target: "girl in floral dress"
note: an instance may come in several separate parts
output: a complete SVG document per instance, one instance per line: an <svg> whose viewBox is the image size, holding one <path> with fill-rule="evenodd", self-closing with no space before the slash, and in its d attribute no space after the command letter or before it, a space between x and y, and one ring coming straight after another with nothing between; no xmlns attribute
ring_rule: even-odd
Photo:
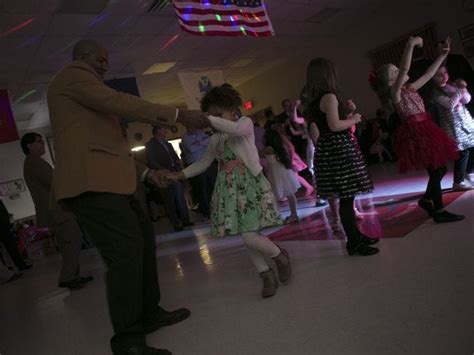
<svg viewBox="0 0 474 355"><path fill-rule="evenodd" d="M399 159L400 171L426 169L429 177L425 195L418 201L418 205L428 213L436 223L454 222L462 220L464 216L451 213L444 209L441 186L441 181L446 171L447 161L457 159L457 149L454 141L440 128L434 123L430 115L426 112L424 103L417 90L427 83L433 77L448 55L450 48L450 38L447 39L440 54L433 63L419 79L412 83L408 83L409 78L407 74L410 68L414 47L423 47L423 39L419 37L411 37L406 45L399 68L391 64L384 65L370 78L370 82L383 104L394 107L402 119L402 123L397 132L396 152Z"/></svg>
<svg viewBox="0 0 474 355"><path fill-rule="evenodd" d="M278 282L274 272L265 257L272 258L276 265L280 282L285 283L291 278L291 267L287 251L275 244L263 235L258 232L264 228L282 224L277 203L268 181L263 175L255 142L253 124L251 118L238 116L239 108L242 104L241 97L236 90L228 86L214 87L201 101L202 111L210 113L209 122L216 132L211 138L208 148L200 160L180 172L167 174L167 178L171 180L179 180L191 178L205 171L216 158L218 162L219 170L211 202L211 213L212 235L217 236L241 234L250 257L263 281L262 297L266 298L275 295Z"/></svg>

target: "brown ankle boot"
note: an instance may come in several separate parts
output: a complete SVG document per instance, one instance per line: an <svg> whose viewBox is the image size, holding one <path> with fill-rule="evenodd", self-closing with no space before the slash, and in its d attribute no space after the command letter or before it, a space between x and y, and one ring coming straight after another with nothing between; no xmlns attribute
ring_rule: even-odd
<svg viewBox="0 0 474 355"><path fill-rule="evenodd" d="M268 271L260 273L260 275L263 281L262 297L267 298L275 295L276 294L276 290L278 286L278 281L273 270L274 269L269 269Z"/></svg>
<svg viewBox="0 0 474 355"><path fill-rule="evenodd" d="M277 267L280 282L282 283L286 283L290 279L292 271L288 252L283 248L279 247L281 251L279 255L273 258L274 261Z"/></svg>

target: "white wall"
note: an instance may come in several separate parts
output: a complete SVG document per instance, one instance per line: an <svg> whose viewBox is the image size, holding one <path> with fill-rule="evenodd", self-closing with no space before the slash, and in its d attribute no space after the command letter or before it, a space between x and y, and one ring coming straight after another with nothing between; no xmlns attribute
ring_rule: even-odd
<svg viewBox="0 0 474 355"><path fill-rule="evenodd" d="M0 144L0 183L3 182L19 179L23 179L23 164L25 156L21 149L20 140L8 143ZM27 188L25 192L19 194L20 198L12 200L7 196L1 197L9 212L13 214L15 219L19 219L35 215L34 205L30 194ZM49 136L49 129L40 129L34 131L42 135L46 142L46 136ZM47 152L43 158L51 164L51 160L47 145L46 146ZM27 132L28 131L20 132L19 131L20 137Z"/></svg>

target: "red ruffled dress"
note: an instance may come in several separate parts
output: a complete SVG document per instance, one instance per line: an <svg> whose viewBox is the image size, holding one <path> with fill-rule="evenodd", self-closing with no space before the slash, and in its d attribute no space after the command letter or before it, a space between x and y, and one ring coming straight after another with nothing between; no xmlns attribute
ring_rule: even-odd
<svg viewBox="0 0 474 355"><path fill-rule="evenodd" d="M430 115L426 112L423 100L415 89L408 85L404 85L401 90L401 101L395 105L401 117L402 123L397 132L396 152L399 160L399 168L402 173L410 170L431 169L436 169L445 166L449 160L454 160L458 158L457 148L455 142L440 128L434 123Z"/></svg>

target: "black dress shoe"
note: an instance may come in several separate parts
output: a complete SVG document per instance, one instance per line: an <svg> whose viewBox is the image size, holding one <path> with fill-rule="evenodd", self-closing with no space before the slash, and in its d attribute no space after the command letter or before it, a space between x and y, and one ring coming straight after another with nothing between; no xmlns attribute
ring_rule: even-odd
<svg viewBox="0 0 474 355"><path fill-rule="evenodd" d="M70 290L74 290L81 289L83 286L84 288L84 283L81 282L80 278L79 278L74 279L74 280L66 282L60 282L59 285L60 288L69 288Z"/></svg>
<svg viewBox="0 0 474 355"><path fill-rule="evenodd" d="M31 269L34 266L31 264L25 264L27 263L24 264L19 266L18 269L21 271L23 271Z"/></svg>
<svg viewBox="0 0 474 355"><path fill-rule="evenodd" d="M84 284L88 283L89 282L93 281L94 277L93 279L93 276L89 276L85 277L79 277L80 282Z"/></svg>
<svg viewBox="0 0 474 355"><path fill-rule="evenodd" d="M433 217L433 220L437 223L445 223L461 221L461 220L465 219L465 215L459 215L451 213L447 211L442 211L440 212L436 212Z"/></svg>
<svg viewBox="0 0 474 355"><path fill-rule="evenodd" d="M177 310L171 311L167 311L159 307L157 313L150 319L144 321L144 330L147 335L154 332L160 328L166 326L172 325L180 322L188 318L191 314L190 310L183 308Z"/></svg>
<svg viewBox="0 0 474 355"><path fill-rule="evenodd" d="M380 240L380 238L372 238L365 235L361 233L360 234L360 242L366 245L372 245L378 243Z"/></svg>
<svg viewBox="0 0 474 355"><path fill-rule="evenodd" d="M352 256L352 255L356 255L367 256L373 255L379 252L378 248L371 247L361 242L358 246L354 247L347 247L348 254Z"/></svg>
<svg viewBox="0 0 474 355"><path fill-rule="evenodd" d="M176 226L174 227L173 227L175 232L179 232L184 230L185 229L181 226Z"/></svg>
<svg viewBox="0 0 474 355"><path fill-rule="evenodd" d="M433 217L435 211L433 206L432 201L424 199L420 199L419 201L418 199L418 206L426 211L429 216L432 217Z"/></svg>
<svg viewBox="0 0 474 355"><path fill-rule="evenodd" d="M12 275L5 283L13 282L14 281L19 279L24 275L21 273L16 273Z"/></svg>
<svg viewBox="0 0 474 355"><path fill-rule="evenodd" d="M183 222L183 227L191 227L195 225L193 222L187 221L188 222Z"/></svg>
<svg viewBox="0 0 474 355"><path fill-rule="evenodd" d="M128 349L125 353L121 353L115 354L113 355L171 355L173 354L169 351L165 349L158 349L154 348L144 345L141 346L134 346Z"/></svg>

